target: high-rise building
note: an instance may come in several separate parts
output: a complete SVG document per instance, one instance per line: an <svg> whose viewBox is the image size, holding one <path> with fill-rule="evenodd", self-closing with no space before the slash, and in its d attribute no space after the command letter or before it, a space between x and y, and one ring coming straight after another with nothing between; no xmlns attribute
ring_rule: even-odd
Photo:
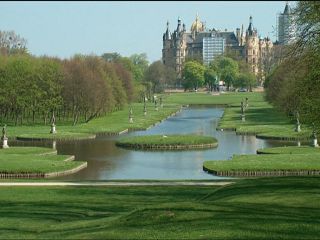
<svg viewBox="0 0 320 240"><path fill-rule="evenodd" d="M294 22L294 17L292 13L292 11L287 1L284 11L283 12L283 13L278 14L277 21L277 31L278 43L281 45L287 45L291 43L295 40L296 34L296 28Z"/></svg>
<svg viewBox="0 0 320 240"><path fill-rule="evenodd" d="M213 34L209 37L204 37L203 40L203 62L205 65L209 65L209 63L213 61L217 56L223 55L223 54L225 50L225 38L217 36L219 35L217 34L211 33Z"/></svg>

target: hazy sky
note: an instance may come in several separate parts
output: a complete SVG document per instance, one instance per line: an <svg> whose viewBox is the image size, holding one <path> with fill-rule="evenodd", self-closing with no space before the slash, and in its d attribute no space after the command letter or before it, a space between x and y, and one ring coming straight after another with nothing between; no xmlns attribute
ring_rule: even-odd
<svg viewBox="0 0 320 240"><path fill-rule="evenodd" d="M277 40L272 26L276 27L276 15L284 10L285 1L243 2L222 1L218 2L133 2L91 2L0 2L0 30L12 30L27 39L30 52L36 55L47 55L68 58L76 53L100 55L105 52L118 52L122 55L128 56L134 53L146 53L150 61L161 59L162 41L162 35L166 28L166 23L169 19L171 33L176 28L178 16L180 16L188 31L198 12L201 21L206 22L206 27L222 30L226 29L234 31L243 24L246 30L249 20L249 16L253 15L253 23L262 37L268 36L273 40Z"/></svg>

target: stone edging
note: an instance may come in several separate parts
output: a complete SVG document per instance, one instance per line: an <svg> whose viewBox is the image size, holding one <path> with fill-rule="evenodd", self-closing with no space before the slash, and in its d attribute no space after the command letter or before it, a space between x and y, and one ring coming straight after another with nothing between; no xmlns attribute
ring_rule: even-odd
<svg viewBox="0 0 320 240"><path fill-rule="evenodd" d="M213 148L218 146L218 143L203 144L199 144L181 145L156 145L138 144L130 144L116 143L116 145L121 147L135 149L158 149L162 150L181 149L196 149L209 148Z"/></svg>
<svg viewBox="0 0 320 240"><path fill-rule="evenodd" d="M320 175L320 170L280 170L260 171L253 171L249 170L240 171L242 170L234 171L236 170L226 171L217 171L210 169L209 169L204 166L203 165L203 170L213 174L217 176L221 176L240 177L265 177L267 176L271 177L278 176L311 176Z"/></svg>

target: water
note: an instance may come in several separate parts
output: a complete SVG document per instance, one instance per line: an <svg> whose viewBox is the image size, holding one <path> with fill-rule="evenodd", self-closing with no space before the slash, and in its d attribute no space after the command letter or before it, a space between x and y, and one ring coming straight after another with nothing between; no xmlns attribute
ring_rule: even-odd
<svg viewBox="0 0 320 240"><path fill-rule="evenodd" d="M217 124L223 113L224 108L194 107L190 107L185 109L176 115L148 130L144 131L131 132L129 135L173 134L184 134L207 135L212 136L218 139L218 147L213 149L208 149L165 151L142 151L125 149L115 146L115 140L122 136L108 137L100 137L96 139L79 141L58 142L57 145L58 154L64 154L75 155L75 160L84 160L88 162L88 167L78 173L58 178L65 180L99 180L122 179L221 179L224 177L218 177L203 171L203 162L207 160L228 160L235 154L255 154L257 149L269 147L296 145L296 142L289 142L257 139L255 136L242 136L230 131L216 131ZM52 143L38 142L17 142L13 145L23 145L52 146Z"/></svg>

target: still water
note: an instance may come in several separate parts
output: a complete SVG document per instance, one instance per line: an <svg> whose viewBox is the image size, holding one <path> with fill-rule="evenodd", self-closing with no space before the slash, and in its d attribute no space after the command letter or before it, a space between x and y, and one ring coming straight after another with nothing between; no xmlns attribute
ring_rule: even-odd
<svg viewBox="0 0 320 240"><path fill-rule="evenodd" d="M288 145L294 145L297 143L289 142L257 139L255 136L241 136L229 131L216 131L217 124L223 113L224 108L194 107L185 108L176 115L148 130L132 132L126 135L180 134L209 135L218 138L218 148L204 150L200 149L187 151L151 151L131 150L125 149L115 146L115 140L123 136L105 137L101 137L90 140L76 141L58 142L57 145L58 154L64 154L75 155L75 160L84 160L88 162L88 167L77 173L59 178L65 180L99 180L122 179L219 179L223 177L218 177L207 173L202 170L203 161L208 160L228 160L235 154L255 154L257 149L262 148ZM38 142L15 142L14 145L25 145L52 146L52 143Z"/></svg>

